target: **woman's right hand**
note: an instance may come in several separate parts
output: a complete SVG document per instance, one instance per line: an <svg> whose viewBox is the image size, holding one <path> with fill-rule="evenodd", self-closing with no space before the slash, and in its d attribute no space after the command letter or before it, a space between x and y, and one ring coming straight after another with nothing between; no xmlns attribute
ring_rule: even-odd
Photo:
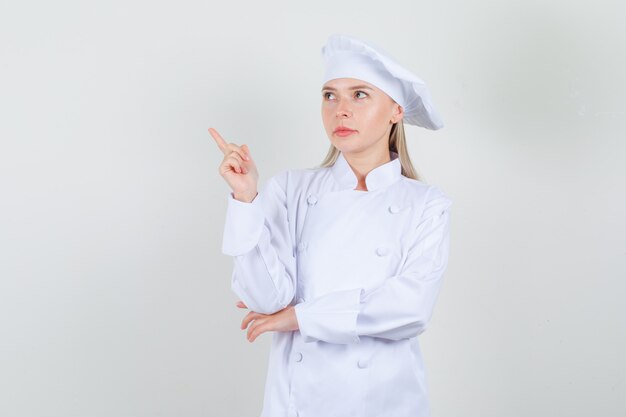
<svg viewBox="0 0 626 417"><path fill-rule="evenodd" d="M250 202L256 197L257 193L258 173L255 162L250 155L249 149L247 145L239 146L233 143L227 143L215 129L209 128L208 130L225 156L219 167L219 173L226 181L231 188L235 199L246 202Z"/></svg>

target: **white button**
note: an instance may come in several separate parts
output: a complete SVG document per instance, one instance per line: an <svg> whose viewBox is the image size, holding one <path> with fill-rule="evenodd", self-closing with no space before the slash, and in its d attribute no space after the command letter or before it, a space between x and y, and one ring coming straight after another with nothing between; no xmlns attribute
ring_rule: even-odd
<svg viewBox="0 0 626 417"><path fill-rule="evenodd" d="M389 212L394 213L398 213L400 209L399 208L397 205L393 204L390 206L389 207Z"/></svg>
<svg viewBox="0 0 626 417"><path fill-rule="evenodd" d="M317 203L317 197L316 199L315 195L309 195L307 199L307 201L309 205L313 205Z"/></svg>
<svg viewBox="0 0 626 417"><path fill-rule="evenodd" d="M298 362L301 362L303 357L303 356L301 352L296 352L295 356L295 360Z"/></svg>
<svg viewBox="0 0 626 417"><path fill-rule="evenodd" d="M300 297L300 298L297 299L297 302L300 303L304 302L305 300L304 299Z"/></svg>
<svg viewBox="0 0 626 417"><path fill-rule="evenodd" d="M376 248L376 253L380 256L384 256L388 254L388 247L384 246L383 246Z"/></svg>
<svg viewBox="0 0 626 417"><path fill-rule="evenodd" d="M306 250L307 246L307 242L300 242L297 247L298 252L302 252L302 251Z"/></svg>
<svg viewBox="0 0 626 417"><path fill-rule="evenodd" d="M294 410L291 410L288 415L290 417L298 417L298 412Z"/></svg>
<svg viewBox="0 0 626 417"><path fill-rule="evenodd" d="M368 361L364 359L359 359L357 366L360 368L366 368L368 365Z"/></svg>

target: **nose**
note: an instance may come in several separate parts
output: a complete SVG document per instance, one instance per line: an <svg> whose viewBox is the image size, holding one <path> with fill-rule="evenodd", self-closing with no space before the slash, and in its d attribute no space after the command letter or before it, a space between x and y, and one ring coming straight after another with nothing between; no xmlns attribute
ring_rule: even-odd
<svg viewBox="0 0 626 417"><path fill-rule="evenodd" d="M344 118L349 117L353 114L352 113L346 106L346 101L341 101L338 108L337 109L336 116L339 118Z"/></svg>

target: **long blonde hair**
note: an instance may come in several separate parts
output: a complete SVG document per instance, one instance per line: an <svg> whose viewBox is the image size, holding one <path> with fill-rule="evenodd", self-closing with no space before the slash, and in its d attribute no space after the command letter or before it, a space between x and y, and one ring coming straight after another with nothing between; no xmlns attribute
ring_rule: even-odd
<svg viewBox="0 0 626 417"><path fill-rule="evenodd" d="M422 181L421 177L413 166L408 152L403 122L402 118L398 123L393 124L390 132L389 143L389 150L397 153L402 167L401 173L406 177ZM340 151L331 143L326 157L318 167L328 167L333 165L336 161Z"/></svg>

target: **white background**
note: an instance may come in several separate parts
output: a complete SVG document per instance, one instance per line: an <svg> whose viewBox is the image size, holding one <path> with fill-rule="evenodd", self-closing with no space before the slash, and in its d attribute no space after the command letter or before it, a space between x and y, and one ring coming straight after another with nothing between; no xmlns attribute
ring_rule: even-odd
<svg viewBox="0 0 626 417"><path fill-rule="evenodd" d="M229 283L233 260L220 253L228 187L216 170L223 156L206 130L213 126L229 141L248 144L261 172L261 183L281 169L311 167L321 163L329 144L321 120L321 47L332 32L350 34L377 42L427 82L446 126L437 132L406 125L413 162L425 181L439 186L454 200L450 265L429 330L420 337L427 368L433 417L622 416L626 407L626 282L626 80L626 7L620 1L372 1L262 2L156 1L0 1L0 416L259 416L271 333L249 343L239 325L247 310L238 309Z"/></svg>

